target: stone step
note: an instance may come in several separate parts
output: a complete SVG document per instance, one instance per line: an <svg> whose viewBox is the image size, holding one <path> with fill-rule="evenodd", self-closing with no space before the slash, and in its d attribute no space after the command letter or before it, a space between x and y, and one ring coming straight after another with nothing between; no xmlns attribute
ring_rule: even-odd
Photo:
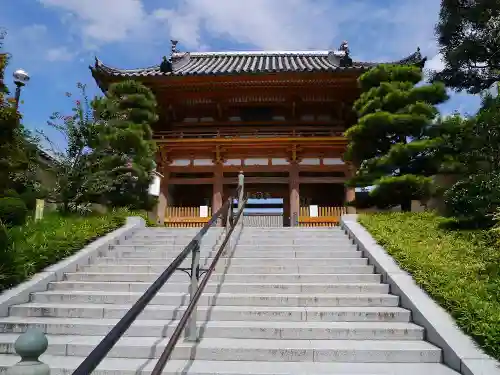
<svg viewBox="0 0 500 375"><path fill-rule="evenodd" d="M266 283L292 283L296 282L305 283L322 283L326 282L330 283L379 283L381 280L381 274L327 274L323 275L293 274L283 274L279 275L267 274L212 274L210 280L213 282L229 282L242 283L240 282L251 283L259 282ZM125 282L147 282L152 283L159 277L160 273L129 273L131 272L119 273L89 272L78 272L76 273L69 273L65 274L65 280L70 281L97 281L114 282L118 281ZM169 282L186 282L189 277L185 274L177 271L169 280Z"/></svg>
<svg viewBox="0 0 500 375"><path fill-rule="evenodd" d="M283 227L279 228L267 227L245 227L244 233L247 234L260 233L264 233L268 232L275 233L283 235L284 234L296 233L300 234L315 233L344 233L344 230L337 226L338 227Z"/></svg>
<svg viewBox="0 0 500 375"><path fill-rule="evenodd" d="M261 293L268 294L272 293L291 294L320 294L324 293L345 294L383 294L389 292L389 285L378 283L336 283L332 284L318 283L282 283L278 284L274 283L223 283L209 282L204 291L208 293L219 293L254 294ZM71 291L107 291L130 292L144 292L152 284L148 282L120 282L60 281L60 282L50 282L48 290ZM189 292L189 284L186 277L186 282L182 283L167 282L160 291L167 292Z"/></svg>
<svg viewBox="0 0 500 375"><path fill-rule="evenodd" d="M332 250L348 248L348 249L357 248L357 246L347 241L335 241L331 243L327 244L316 244L313 238L308 243L302 244L285 244L281 243L269 244L261 244L257 243L253 244L247 244L239 242L240 241L236 242L236 248L240 249L251 250L260 250L265 251L276 250L274 251L283 250L308 251L314 250L317 251L330 251Z"/></svg>
<svg viewBox="0 0 500 375"><path fill-rule="evenodd" d="M299 340L423 340L423 328L411 323L389 322L297 322L275 321L271 322L261 321L205 321L199 320L197 323L200 337L205 338L262 339ZM29 328L38 328L47 334L56 335L105 336L118 323L119 319L46 318L9 317L0 319L0 341L2 333L23 333ZM125 333L123 337L170 337L180 321L166 321L137 319Z"/></svg>
<svg viewBox="0 0 500 375"><path fill-rule="evenodd" d="M385 294L316 294L304 295L282 294L243 294L221 293L204 293L200 299L199 305L204 306L217 304L217 306L292 306L296 307L315 306L331 307L340 306L395 307L399 306L399 298L393 295ZM139 292L75 291L46 291L33 293L31 297L31 302L44 303L88 303L111 304L128 304L133 303L143 294ZM189 303L189 295L185 293L159 293L152 299L151 305L155 304L177 306Z"/></svg>
<svg viewBox="0 0 500 375"><path fill-rule="evenodd" d="M275 362L291 361L298 362L309 361L322 362L386 363L439 363L441 359L441 350L424 341L397 340L393 341L387 340L293 340L209 338L205 338L195 344L180 340L170 358L175 359L226 360ZM148 337L122 337L108 354L107 358L131 358L154 359L159 358L168 342L168 338ZM46 353L53 355L87 356L102 339L101 336L48 335L49 346ZM0 354L14 354L14 343L19 334L0 334Z"/></svg>
<svg viewBox="0 0 500 375"><path fill-rule="evenodd" d="M246 253L259 252L266 253L270 252L285 253L293 253L297 252L310 253L314 252L318 254L342 251L358 251L357 247L351 244L339 244L324 246L316 246L306 245L302 246L288 245L258 246L259 245L237 245L235 246L237 250L236 253ZM140 243L135 244L131 242L125 242L121 244L112 246L110 250L125 251L157 251L170 252L178 254L186 247L182 245L161 245ZM213 251L219 249L219 246L202 246L200 251Z"/></svg>
<svg viewBox="0 0 500 375"><path fill-rule="evenodd" d="M128 238L126 241L152 241L150 240L160 241L166 243L179 243L181 242L187 244L195 238L196 233L188 235L179 235L157 234L159 235L153 234L138 235L136 234ZM219 239L223 238L223 234L221 233L219 234L209 235L205 235L202 239L202 243L214 243Z"/></svg>
<svg viewBox="0 0 500 375"><path fill-rule="evenodd" d="M122 241L117 245L136 246L145 246L149 247L152 246L156 246L169 249L177 249L182 250L188 245L191 240L185 241L159 241L154 239L148 240L136 240L132 239L130 240ZM217 242L213 241L207 242L201 242L201 248L212 248L217 247Z"/></svg>
<svg viewBox="0 0 500 375"><path fill-rule="evenodd" d="M257 238L253 239L241 239L241 238L237 240L237 245L242 246L246 245L261 246L271 246L275 245L284 246L325 246L323 247L334 246L338 241L334 239L318 239L314 238L306 239L287 239L277 238L261 239Z"/></svg>
<svg viewBox="0 0 500 375"><path fill-rule="evenodd" d="M277 307L255 306L199 306L197 315L199 320L206 320L211 319L215 320L236 321L244 320L251 321L279 321L300 322L304 321L337 322L409 322L411 315L410 311L399 307ZM10 311L11 316L29 317L76 318L88 318L121 319L133 305L88 304L50 303L27 303L11 306ZM180 319L185 310L186 306L179 307L175 306L152 305L146 307L141 314L141 319L153 320L157 319L163 321L171 319L176 320Z"/></svg>
<svg viewBox="0 0 500 375"><path fill-rule="evenodd" d="M349 265L341 266L274 266L270 265L266 266L239 266L231 265L228 270L217 268L216 272L227 274L268 274L272 275L291 274L313 274L317 275L336 274L374 274L374 267L371 265L353 266ZM164 271L168 267L163 264L159 265L145 264L108 264L103 263L99 264L94 264L80 267L79 270L86 272L103 272L126 273L159 273Z"/></svg>
<svg viewBox="0 0 500 375"><path fill-rule="evenodd" d="M318 252L312 251L308 252L304 251L283 251L279 252L271 251L239 251L239 249L232 254L220 258L252 258L295 259L312 258L316 259L321 258L361 258L363 254L361 251L354 250L340 251L342 250ZM161 258L173 260L180 252L175 251L147 250L136 250L125 245L123 248L108 252L107 257L114 257L118 256L122 258ZM207 257L215 255L217 251L200 251L201 257Z"/></svg>
<svg viewBox="0 0 500 375"><path fill-rule="evenodd" d="M180 244L187 245L194 238L190 237L160 237L156 236L138 237L133 236L126 240L127 242L138 243L145 243L150 244L155 242L161 245L168 244ZM327 245L338 242L341 243L352 244L352 241L342 234L338 236L305 236L307 237L289 236L285 237L284 241L279 241L281 242L290 243L286 241L293 241L295 240L302 241L306 240L315 242L318 237L320 240L320 244ZM208 237L203 237L202 243L214 243L217 239L222 240L225 236L224 234L216 236ZM259 244L258 239L263 237L261 236L246 237L242 236L238 237L238 241L250 241L253 243ZM271 241L278 242L281 238L273 236L265 237L266 241Z"/></svg>
<svg viewBox="0 0 500 375"><path fill-rule="evenodd" d="M133 234L130 238L136 239L155 238L155 237L164 239L168 240L169 239L182 239L191 240L196 236L198 232L182 233L156 232L158 233L141 231ZM221 235L222 231L221 233L209 233L205 234L204 238L216 238Z"/></svg>
<svg viewBox="0 0 500 375"><path fill-rule="evenodd" d="M367 265L369 261L365 258L324 258L320 259L312 258L299 258L281 259L275 260L267 258L220 258L217 264L217 269L223 269L228 265L240 266L244 265L249 267L254 266L264 266L272 263L278 266L298 266L302 267L313 266L346 266L350 265L357 266ZM95 264L112 264L116 265L121 264L142 265L163 265L166 269L174 259L158 258L131 258L109 257L100 257L95 259ZM191 266L191 260L189 256L183 261L182 266ZM205 258L206 264L210 264L213 258Z"/></svg>
<svg viewBox="0 0 500 375"><path fill-rule="evenodd" d="M234 361L170 360L161 374L166 375L178 375L182 374L199 375L322 375L330 374L343 375L448 375L458 375L458 373L441 364L435 363L361 363L289 362L268 362ZM150 361L146 362L142 359L124 358L105 358L92 374L97 375L150 375L157 361ZM51 367L51 375L67 375L73 372L86 357L76 357L44 355L40 359ZM19 357L12 355L0 355L0 372L18 362Z"/></svg>

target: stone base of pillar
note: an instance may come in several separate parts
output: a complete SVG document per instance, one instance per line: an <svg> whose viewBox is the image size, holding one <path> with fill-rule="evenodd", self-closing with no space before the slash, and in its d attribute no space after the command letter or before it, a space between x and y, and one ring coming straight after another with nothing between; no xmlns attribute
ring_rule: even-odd
<svg viewBox="0 0 500 375"><path fill-rule="evenodd" d="M162 193L161 192L158 198L158 202L155 209L156 218L155 219L157 225L163 226L165 223L165 216L167 205L167 200L166 196Z"/></svg>

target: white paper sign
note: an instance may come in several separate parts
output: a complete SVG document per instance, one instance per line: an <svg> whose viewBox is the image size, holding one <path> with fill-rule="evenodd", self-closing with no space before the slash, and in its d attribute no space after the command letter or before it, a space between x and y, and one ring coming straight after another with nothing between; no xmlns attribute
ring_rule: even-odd
<svg viewBox="0 0 500 375"><path fill-rule="evenodd" d="M316 205L310 205L309 208L310 217L317 217L319 216L318 211L318 206Z"/></svg>
<svg viewBox="0 0 500 375"><path fill-rule="evenodd" d="M161 178L156 174L155 174L151 183L149 187L149 194L158 197L160 194L160 186Z"/></svg>
<svg viewBox="0 0 500 375"><path fill-rule="evenodd" d="M204 217L204 218L208 217L208 206L200 206L200 217Z"/></svg>

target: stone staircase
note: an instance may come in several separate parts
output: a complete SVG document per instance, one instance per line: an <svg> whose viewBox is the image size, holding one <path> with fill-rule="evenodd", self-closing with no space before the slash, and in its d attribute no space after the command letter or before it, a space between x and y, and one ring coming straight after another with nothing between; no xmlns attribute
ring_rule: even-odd
<svg viewBox="0 0 500 375"><path fill-rule="evenodd" d="M390 294L389 288L340 229L278 228L247 228L241 234L235 251L221 258L198 306L198 323L202 338L198 343L179 342L163 374L284 375L354 374L361 375L452 375L457 373L441 364L442 351L425 341L425 330L411 322L411 312L399 307L398 297ZM137 299L193 237L197 229L174 229L146 228L122 244L115 246L93 264L84 267L76 273L66 274L63 281L51 283L47 291L33 294L29 303L12 306L8 317L0 318L0 366L3 370L18 361L13 348L14 340L29 327L39 327L47 333L50 348L41 359L52 368L51 375L70 374L126 312ZM93 374L145 374L150 373L188 303L188 275L178 271L166 285ZM202 263L209 264L223 233L220 228L213 228L207 234L202 245Z"/></svg>

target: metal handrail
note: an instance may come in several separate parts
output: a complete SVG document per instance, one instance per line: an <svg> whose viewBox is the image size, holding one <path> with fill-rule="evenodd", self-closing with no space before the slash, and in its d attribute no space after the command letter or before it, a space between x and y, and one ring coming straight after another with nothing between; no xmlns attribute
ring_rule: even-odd
<svg viewBox="0 0 500 375"><path fill-rule="evenodd" d="M211 218L196 235L184 249L172 262L135 303L125 315L111 330L76 369L71 375L88 375L93 372L123 335L170 278L179 268L181 264L191 252L193 255L191 273L191 278L193 281L193 276L199 277L200 268L199 263L200 244L203 237L214 223L215 224L232 203L232 197L222 205L222 206ZM239 185L236 191L238 197L242 197L243 187L243 174L240 173ZM191 301L196 294L191 287ZM227 234L226 236L224 246L227 242ZM233 225L231 232L235 229ZM244 210L240 210L239 215Z"/></svg>
<svg viewBox="0 0 500 375"><path fill-rule="evenodd" d="M177 326L169 340L164 350L152 371L151 375L161 375L174 350L177 343L183 331L186 327L211 276L216 266L218 261L223 253L232 233L238 224L239 219L242 215L245 206L249 198L239 202L239 207L238 212L232 224L216 254L205 275L195 292L191 297L190 302L180 320ZM196 329L197 331L196 324L189 329L187 338L191 341L195 341ZM232 208L233 198L229 198L228 202ZM190 320L195 323L195 319ZM232 213L232 209L228 210ZM228 216L228 220L230 220L229 215Z"/></svg>

